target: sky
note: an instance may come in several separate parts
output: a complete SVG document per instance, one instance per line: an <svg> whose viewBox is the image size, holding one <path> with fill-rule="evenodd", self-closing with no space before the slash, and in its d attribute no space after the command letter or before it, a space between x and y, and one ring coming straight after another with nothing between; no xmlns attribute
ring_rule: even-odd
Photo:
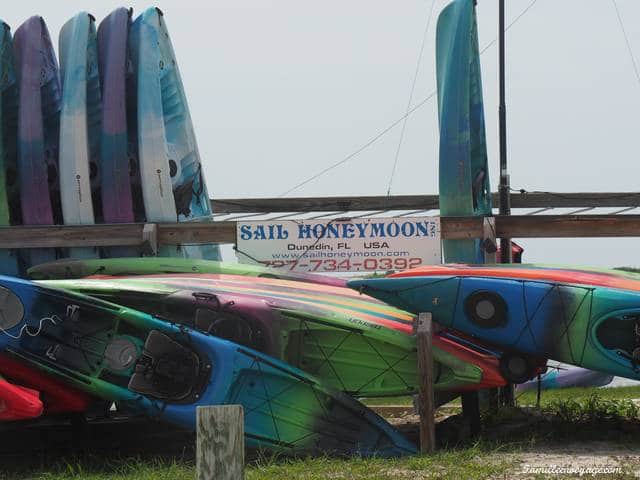
<svg viewBox="0 0 640 480"><path fill-rule="evenodd" d="M363 0L310 2L302 0L160 0L155 4L164 11L186 90L210 194L219 198L273 197L283 194L301 181L348 156L405 113L425 28L433 0ZM538 0L507 33L507 106L509 167L512 187L546 191L638 191L638 155L640 86L611 0ZM349 161L290 194L295 196L386 195L400 135L399 125ZM391 194L437 194L438 132L435 97L408 118ZM609 266L640 265L639 239L522 239L527 262L588 264ZM55 40L63 23L84 8L100 20L121 3L106 0L57 2L33 0L3 3L1 16L15 30L29 15L43 15ZM497 132L497 51L494 45L481 56L491 179L495 191L498 181ZM414 106L431 94L435 87L434 49L436 17L447 1L436 0L413 96ZM616 0L635 56L640 61L640 1ZM478 0L480 48L495 39L497 31L497 0ZM520 14L533 0L508 0L507 23ZM137 14L151 4L135 1L129 3Z"/></svg>

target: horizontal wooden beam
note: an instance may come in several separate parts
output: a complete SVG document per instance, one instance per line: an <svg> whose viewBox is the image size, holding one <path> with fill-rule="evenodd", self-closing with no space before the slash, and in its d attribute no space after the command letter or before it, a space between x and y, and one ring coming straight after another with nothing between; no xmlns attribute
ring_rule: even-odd
<svg viewBox="0 0 640 480"><path fill-rule="evenodd" d="M640 237L640 215L538 215L534 216L524 215L514 215L510 216L495 216L496 237L501 238L560 238L615 237ZM466 217L442 217L441 222L441 230L442 238L449 239L483 238L483 225L482 218Z"/></svg>
<svg viewBox="0 0 640 480"><path fill-rule="evenodd" d="M28 226L0 227L0 248L16 249L21 248L42 248L96 246L141 246L143 242L143 232L144 224L105 224L101 225L77 225L55 226Z"/></svg>
<svg viewBox="0 0 640 480"><path fill-rule="evenodd" d="M602 192L582 193L538 192L530 193L511 193L511 208L594 208L611 207L615 208L620 207L640 207L640 192L626 192L608 193ZM496 195L494 192L494 205L497 205Z"/></svg>
<svg viewBox="0 0 640 480"><path fill-rule="evenodd" d="M537 216L524 216L496 217L496 233L498 237L525 238L550 238L595 237L640 237L640 215L539 215Z"/></svg>
<svg viewBox="0 0 640 480"><path fill-rule="evenodd" d="M399 196L357 196L323 197L267 198L243 199L211 199L213 211L217 213L294 212L370 211L385 210L430 210L439 208L438 195L403 195ZM553 208L640 207L640 192L592 193L525 192L525 193L511 193L511 208ZM498 205L498 193L493 193L493 204Z"/></svg>
<svg viewBox="0 0 640 480"><path fill-rule="evenodd" d="M230 221L204 223L192 222L173 224L157 224L151 229L142 224L84 225L62 226L24 226L0 228L0 248L16 249L21 248L43 248L97 246L142 246L149 243L149 230L153 231L158 244L162 245L216 243L236 243L236 222ZM621 237L640 237L640 215L543 215L529 216L495 216L496 237L522 238ZM452 239L486 238L486 226L482 217L441 217L441 238Z"/></svg>
<svg viewBox="0 0 640 480"><path fill-rule="evenodd" d="M268 198L246 199L212 199L212 208L215 213L274 212L317 212L399 210L424 209L439 209L438 195L408 195L404 196L357 196L326 197Z"/></svg>

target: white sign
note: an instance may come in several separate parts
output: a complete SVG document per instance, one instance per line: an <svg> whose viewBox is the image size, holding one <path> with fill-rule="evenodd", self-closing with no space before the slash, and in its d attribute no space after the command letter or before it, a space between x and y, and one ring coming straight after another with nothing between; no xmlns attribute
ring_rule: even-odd
<svg viewBox="0 0 640 480"><path fill-rule="evenodd" d="M286 269L291 271L320 273L401 270L425 264L441 264L440 222L438 217L405 217L399 218L379 218L327 220L237 221L237 243L238 260L243 263L259 263L269 267Z"/></svg>

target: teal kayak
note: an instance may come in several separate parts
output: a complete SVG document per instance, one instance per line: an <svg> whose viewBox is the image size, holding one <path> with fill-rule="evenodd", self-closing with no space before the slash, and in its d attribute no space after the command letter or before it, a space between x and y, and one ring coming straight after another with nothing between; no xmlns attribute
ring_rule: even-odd
<svg viewBox="0 0 640 480"><path fill-rule="evenodd" d="M490 216L492 211L487 155L476 15L474 0L454 0L446 6L438 18L436 48L437 83L440 133L439 168L439 192L440 212L441 216ZM444 262L485 263L485 257L478 239L443 240Z"/></svg>

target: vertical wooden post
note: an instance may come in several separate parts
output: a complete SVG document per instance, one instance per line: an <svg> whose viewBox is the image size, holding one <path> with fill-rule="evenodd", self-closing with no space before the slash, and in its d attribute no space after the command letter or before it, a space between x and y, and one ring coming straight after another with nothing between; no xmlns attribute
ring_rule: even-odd
<svg viewBox="0 0 640 480"><path fill-rule="evenodd" d="M148 223L143 226L142 239L142 249L144 254L149 256L153 256L157 255L158 247L158 229L157 224L153 223Z"/></svg>
<svg viewBox="0 0 640 480"><path fill-rule="evenodd" d="M417 348L419 383L419 404L420 426L420 447L422 453L432 453L435 449L435 434L433 376L432 337L432 313L420 313L418 318L417 331Z"/></svg>
<svg viewBox="0 0 640 480"><path fill-rule="evenodd" d="M483 217L483 230L482 247L484 251L485 260L484 263L492 264L496 262L497 245L495 223L495 217Z"/></svg>
<svg viewBox="0 0 640 480"><path fill-rule="evenodd" d="M221 406L213 406L197 407L196 472L196 480L240 480L244 478L244 414L242 405L223 405Z"/></svg>

